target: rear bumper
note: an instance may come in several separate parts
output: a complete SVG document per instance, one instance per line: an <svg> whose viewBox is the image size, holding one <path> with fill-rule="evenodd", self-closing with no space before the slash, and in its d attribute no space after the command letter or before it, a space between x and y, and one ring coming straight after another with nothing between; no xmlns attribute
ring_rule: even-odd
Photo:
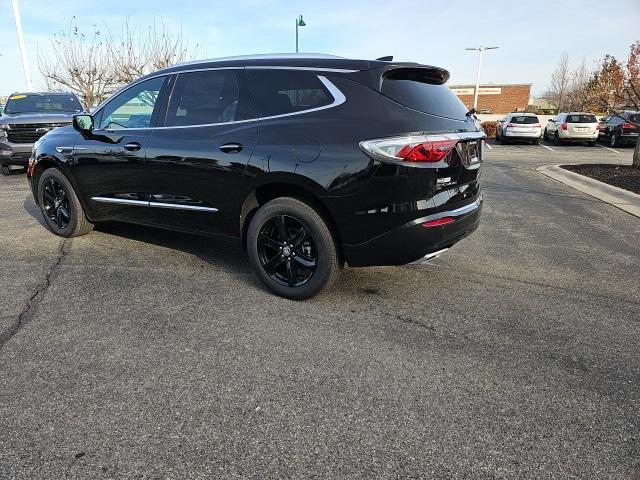
<svg viewBox="0 0 640 480"><path fill-rule="evenodd" d="M529 141L533 140L540 139L540 134L517 134L509 135L505 134L502 138L506 141Z"/></svg>
<svg viewBox="0 0 640 480"><path fill-rule="evenodd" d="M621 142L625 145L635 145L638 140L639 136L637 133L635 134L623 134L619 137Z"/></svg>
<svg viewBox="0 0 640 480"><path fill-rule="evenodd" d="M420 259L430 254L450 247L471 233L478 227L482 205L481 193L474 202L454 210L445 211L420 218L394 229L371 240L362 244L354 245L343 245L346 262L353 267L399 265L410 263ZM452 223L428 228L422 225L426 222L440 219L445 217L451 217L455 219Z"/></svg>

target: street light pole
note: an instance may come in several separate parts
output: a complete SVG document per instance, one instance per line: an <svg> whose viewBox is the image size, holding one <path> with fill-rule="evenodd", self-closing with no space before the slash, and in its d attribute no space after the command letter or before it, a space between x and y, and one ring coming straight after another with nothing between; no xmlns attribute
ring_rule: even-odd
<svg viewBox="0 0 640 480"><path fill-rule="evenodd" d="M477 110L478 92L479 94L480 76L482 63L483 53L486 50L497 49L500 47L487 47L481 46L476 48L466 48L465 50L479 51L479 54L476 83L474 91L474 99L473 108Z"/></svg>
<svg viewBox="0 0 640 480"><path fill-rule="evenodd" d="M12 0L12 4L15 24L16 26L16 31L18 38L19 47L21 55L22 63L27 90L29 91L33 90L31 78L29 70L27 55L24 40L19 9L18 5L17 0Z"/></svg>
<svg viewBox="0 0 640 480"><path fill-rule="evenodd" d="M300 52L299 51L299 36L298 27L302 27L307 25L306 24L303 19L303 17L301 14L296 20L296 53Z"/></svg>

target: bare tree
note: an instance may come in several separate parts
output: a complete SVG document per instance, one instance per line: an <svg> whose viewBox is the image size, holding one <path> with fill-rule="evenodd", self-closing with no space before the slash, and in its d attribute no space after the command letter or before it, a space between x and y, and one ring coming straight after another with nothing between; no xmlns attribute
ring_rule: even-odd
<svg viewBox="0 0 640 480"><path fill-rule="evenodd" d="M559 111L561 111L567 108L568 96L570 89L570 83L569 58L567 53L563 53L560 58L558 65L552 74L549 88L544 96L548 101L557 107Z"/></svg>
<svg viewBox="0 0 640 480"><path fill-rule="evenodd" d="M585 58L576 69L572 71L570 85L567 94L567 108L571 111L585 111L589 109L591 104L589 93L589 84L591 73L588 69Z"/></svg>
<svg viewBox="0 0 640 480"><path fill-rule="evenodd" d="M100 31L96 29L89 38L78 30L73 18L68 31L53 35L50 41L51 51L46 54L39 52L38 57L39 69L45 80L47 87L52 90L70 90L78 95L86 107L94 106L107 97L117 85L108 48Z"/></svg>
<svg viewBox="0 0 640 480"><path fill-rule="evenodd" d="M632 44L626 63L622 63L612 56L608 55L603 59L598 70L593 74L589 83L589 91L591 102L595 108L615 114L625 121L634 125L636 129L640 129L640 123L637 116L631 116L625 112L629 110L640 111L640 40ZM633 158L633 166L640 168L640 142L637 140Z"/></svg>
<svg viewBox="0 0 640 480"><path fill-rule="evenodd" d="M110 36L108 47L114 67L114 72L120 84L125 84L143 75L196 57L197 51L197 44L194 49L190 49L188 43L182 36L182 32L176 33L172 32L162 20L158 21L154 18L153 24L147 27L146 31L137 26L131 26L128 19L124 19L119 39ZM141 29L144 33L140 33Z"/></svg>
<svg viewBox="0 0 640 480"><path fill-rule="evenodd" d="M173 33L164 22L154 20L153 24L145 29L137 26L131 26L128 19L123 20L120 35L103 34L97 29L90 38L78 31L74 17L68 32L54 35L51 40L51 54L39 53L39 67L48 88L52 90L67 89L77 93L87 107L95 106L111 94L116 89L146 74L196 56L197 47L190 49L181 32Z"/></svg>

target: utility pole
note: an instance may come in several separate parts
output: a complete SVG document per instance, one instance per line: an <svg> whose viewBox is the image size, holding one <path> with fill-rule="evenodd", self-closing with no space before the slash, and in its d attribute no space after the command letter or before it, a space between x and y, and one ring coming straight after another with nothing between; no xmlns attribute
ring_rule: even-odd
<svg viewBox="0 0 640 480"><path fill-rule="evenodd" d="M16 27L16 31L18 38L18 42L21 55L22 63L24 74L26 86L28 91L32 91L33 89L28 63L27 54L24 39L19 9L17 0L11 0L13 9L14 19Z"/></svg>
<svg viewBox="0 0 640 480"><path fill-rule="evenodd" d="M482 46L475 48L465 48L465 50L479 51L479 56L478 63L476 84L474 92L474 99L473 108L477 110L477 106L478 96L480 81L480 76L482 63L483 53L486 50L498 49L500 47L487 47Z"/></svg>

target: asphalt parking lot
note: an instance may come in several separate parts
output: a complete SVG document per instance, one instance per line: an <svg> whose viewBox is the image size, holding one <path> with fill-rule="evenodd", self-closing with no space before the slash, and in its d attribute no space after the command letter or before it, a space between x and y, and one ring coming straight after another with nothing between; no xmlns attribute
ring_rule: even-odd
<svg viewBox="0 0 640 480"><path fill-rule="evenodd" d="M591 162L631 163L632 148L609 150L601 146L501 145L489 142L483 173L485 201L481 228L450 251L426 265L345 270L343 280L326 294L307 302L291 302L266 293L252 273L244 252L235 245L147 228L119 225L104 226L86 237L63 241L45 231L23 176L0 177L0 288L0 478L595 478L640 479L640 219L543 176L534 169L541 164Z"/></svg>

